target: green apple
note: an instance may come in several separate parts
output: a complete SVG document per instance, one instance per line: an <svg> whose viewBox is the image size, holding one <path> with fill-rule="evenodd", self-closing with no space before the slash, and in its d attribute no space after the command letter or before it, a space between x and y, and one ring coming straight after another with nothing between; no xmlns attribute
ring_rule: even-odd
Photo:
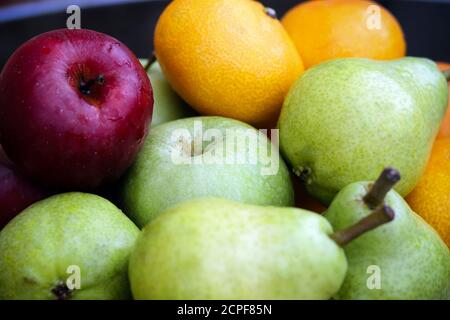
<svg viewBox="0 0 450 320"><path fill-rule="evenodd" d="M154 107L151 125L154 126L170 121L195 115L195 113L176 93L169 84L164 75L158 62L154 61L151 65L147 72L151 82L154 96ZM139 59L142 65L146 66L148 59Z"/></svg>
<svg viewBox="0 0 450 320"><path fill-rule="evenodd" d="M197 197L216 196L251 204L281 206L291 206L294 202L293 189L288 170L278 152L276 144L272 144L265 134L242 122L222 117L195 117L176 120L153 128L136 160L125 179L122 191L122 200L125 212L141 228L159 213L177 203Z"/></svg>
<svg viewBox="0 0 450 320"><path fill-rule="evenodd" d="M347 266L344 250L331 238L332 228L326 219L319 215L302 209L254 206L218 198L204 198L187 201L167 210L146 226L139 237L130 259L129 274L133 297L139 299L327 299L338 291L345 277Z"/></svg>
<svg viewBox="0 0 450 320"><path fill-rule="evenodd" d="M80 193L68 193L54 196L36 203L25 210L13 219L0 233L0 299L125 299L130 297L128 274L128 262L130 253L139 234L139 229L116 207L108 201L98 196Z"/></svg>

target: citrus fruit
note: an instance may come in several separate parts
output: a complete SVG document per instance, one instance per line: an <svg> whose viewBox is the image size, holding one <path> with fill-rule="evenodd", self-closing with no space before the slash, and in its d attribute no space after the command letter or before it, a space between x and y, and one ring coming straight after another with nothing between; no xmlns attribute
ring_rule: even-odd
<svg viewBox="0 0 450 320"><path fill-rule="evenodd" d="M325 0L321 1L307 1L296 6L286 13L282 20L282 23L292 38L303 60L305 69L327 60L346 57L363 57L382 60L398 58L405 56L406 46L402 30L398 22L386 9L371 1L353 0Z"/></svg>
<svg viewBox="0 0 450 320"><path fill-rule="evenodd" d="M409 204L414 211L425 219L435 229L450 248L450 138L436 140L435 142L429 163L425 172L422 178L414 190L410 193L406 199Z"/></svg>
<svg viewBox="0 0 450 320"><path fill-rule="evenodd" d="M280 22L273 16L273 12L258 2L246 0L175 0L164 10L157 23L154 39L155 53L168 80L177 93L194 108L202 114L224 116L247 122L259 126L274 122L278 116L283 100L291 85L303 71L303 64L294 44Z"/></svg>

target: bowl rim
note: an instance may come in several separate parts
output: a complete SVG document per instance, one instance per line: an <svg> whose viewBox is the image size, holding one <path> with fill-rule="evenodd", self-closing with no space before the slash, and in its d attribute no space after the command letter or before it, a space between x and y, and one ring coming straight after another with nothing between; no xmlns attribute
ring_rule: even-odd
<svg viewBox="0 0 450 320"><path fill-rule="evenodd" d="M116 6L133 4L152 3L167 3L171 0L98 0L94 1L90 0L47 0L43 1L35 2L34 1L10 5L4 7L0 7L0 23L12 22L42 16L48 15L60 12L66 12L66 9L71 5L76 5L83 9L94 8L109 6Z"/></svg>

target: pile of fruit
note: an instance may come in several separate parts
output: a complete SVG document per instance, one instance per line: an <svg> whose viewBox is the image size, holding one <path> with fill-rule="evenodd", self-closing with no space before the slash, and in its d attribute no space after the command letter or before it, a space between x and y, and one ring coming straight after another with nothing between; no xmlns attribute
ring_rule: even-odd
<svg viewBox="0 0 450 320"><path fill-rule="evenodd" d="M450 117L448 95L449 65L439 65L425 58L405 57L406 47L401 27L392 15L374 2L359 0L323 0L303 2L292 9L279 21L274 11L253 0L173 0L161 14L154 33L154 59L138 59L123 43L107 35L89 30L56 30L36 36L19 47L5 64L0 78L0 170L0 299L450 299Z"/></svg>

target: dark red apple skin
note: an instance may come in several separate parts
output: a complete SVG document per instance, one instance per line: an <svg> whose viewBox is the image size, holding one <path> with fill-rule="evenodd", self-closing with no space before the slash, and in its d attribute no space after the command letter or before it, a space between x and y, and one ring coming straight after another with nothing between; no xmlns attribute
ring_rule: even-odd
<svg viewBox="0 0 450 320"><path fill-rule="evenodd" d="M12 164L6 157L0 146L0 230L14 217L30 205L46 197L50 193L45 189L37 186L29 181L19 174Z"/></svg>
<svg viewBox="0 0 450 320"><path fill-rule="evenodd" d="M135 56L125 45L110 36L90 30L73 30L61 29L42 34L28 41L16 50L6 64L0 76L0 142L8 156L24 175L52 187L67 189L94 189L121 176L133 161L146 136L153 111L153 95L150 82L144 70ZM93 83L89 95L80 91L81 81L95 80L101 74L105 82Z"/></svg>

